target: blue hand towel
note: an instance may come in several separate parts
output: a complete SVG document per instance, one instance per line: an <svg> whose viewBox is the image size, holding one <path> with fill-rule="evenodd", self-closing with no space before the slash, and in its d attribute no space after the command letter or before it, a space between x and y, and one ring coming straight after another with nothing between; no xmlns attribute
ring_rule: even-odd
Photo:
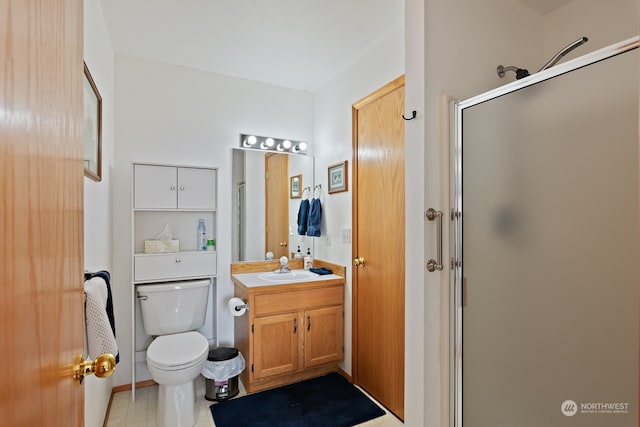
<svg viewBox="0 0 640 427"><path fill-rule="evenodd" d="M322 209L320 201L318 198L313 198L310 204L310 208L308 217L307 234L308 236L317 237L321 236L321 221Z"/></svg>
<svg viewBox="0 0 640 427"><path fill-rule="evenodd" d="M297 220L298 230L298 235L305 235L307 232L308 217L310 208L310 204L308 198L301 201L299 208Z"/></svg>
<svg viewBox="0 0 640 427"><path fill-rule="evenodd" d="M323 267L319 267L321 268L312 268L308 271L310 271L319 275L326 275L334 273L331 271L333 270Z"/></svg>

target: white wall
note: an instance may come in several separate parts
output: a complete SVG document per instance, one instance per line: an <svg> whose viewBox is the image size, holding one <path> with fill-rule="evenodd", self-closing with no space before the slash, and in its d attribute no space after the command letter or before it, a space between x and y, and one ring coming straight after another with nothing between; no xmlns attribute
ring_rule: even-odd
<svg viewBox="0 0 640 427"><path fill-rule="evenodd" d="M405 266L405 422L406 426L425 426L424 417L426 404L425 399L425 312L423 308L424 294L424 271L421 267L424 262L425 247L424 231L424 222L422 213L425 209L425 202L422 196L425 192L424 168L426 120L425 113L425 2L421 0L405 0L405 102L407 111L417 110L416 118L405 124L405 221L406 231L414 237L406 237Z"/></svg>
<svg viewBox="0 0 640 427"><path fill-rule="evenodd" d="M84 268L90 271L106 270L112 271L112 174L114 146L113 145L113 92L114 88L113 65L113 52L99 0L86 0L84 12L84 58L102 98L102 182L96 182L84 177ZM85 427L102 426L111 394L114 378L100 379L90 375L84 380L85 396ZM116 371L122 367L117 364Z"/></svg>
<svg viewBox="0 0 640 427"><path fill-rule="evenodd" d="M176 66L120 56L115 57L115 157L113 173L114 196L113 200L114 242L114 295L117 312L118 341L123 357L114 381L116 385L127 384L131 382L131 266L131 162L136 161L218 167L218 202L216 243L218 255L217 301L218 319L217 336L221 345L233 345L233 319L226 311L226 301L234 294L230 279L229 266L231 260L232 204L232 147L237 147L240 133L253 133L259 135L271 135L299 140L313 140L313 110L312 95L308 93Z"/></svg>
<svg viewBox="0 0 640 427"><path fill-rule="evenodd" d="M575 0L545 15L543 31L544 41L544 60L535 70L539 69L561 49L565 46L582 36L588 37L589 41L564 57L562 61L577 57L634 36L638 34L638 0L617 0L613 2L605 2L598 0Z"/></svg>
<svg viewBox="0 0 640 427"><path fill-rule="evenodd" d="M323 189L322 204L322 236L313 238L315 251L314 257L347 266L347 281L345 289L345 336L345 356L341 366L347 373L351 373L352 345L352 323L351 244L341 243L340 232L343 228L352 229L352 190L328 195L327 166L349 159L349 176L351 176L352 161L352 114L351 105L398 77L404 74L404 31L402 27L398 27L385 39L355 61L351 65L316 92L314 100L314 118L315 126L314 149L316 157L315 170L316 184L321 184Z"/></svg>
<svg viewBox="0 0 640 427"><path fill-rule="evenodd" d="M449 332L449 301L448 262L441 273L427 273L424 267L424 260L435 256L435 224L424 222L423 211L430 207L443 210L445 219L449 217L447 111L442 109L442 95L448 95L458 99L463 99L514 80L513 75L501 80L496 73L496 65L538 64L542 59L542 16L513 0L488 0L481 2L473 0L425 0L424 5L424 80L416 86L425 85L425 109L417 113L424 116L424 120L408 127L419 125L424 129L407 131L407 182L418 182L407 186L407 254L411 254L413 263L407 265L406 273L407 293L407 336L418 336L415 342L407 339L407 396L416 396L406 403L406 425L449 426ZM408 62L407 74L415 75L413 67L417 70L423 64ZM445 229L443 253L448 254L448 233ZM421 7L412 1L417 13ZM412 92L409 80L406 89ZM425 153L422 159L416 154ZM421 26L416 22L414 28Z"/></svg>

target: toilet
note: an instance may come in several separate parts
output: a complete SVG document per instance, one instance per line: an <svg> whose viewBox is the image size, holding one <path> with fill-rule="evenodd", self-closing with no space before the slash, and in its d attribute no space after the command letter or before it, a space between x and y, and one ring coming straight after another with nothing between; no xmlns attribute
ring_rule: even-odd
<svg viewBox="0 0 640 427"><path fill-rule="evenodd" d="M144 285L137 285L137 297L140 303L140 309L144 329L147 334L155 337L147 349L146 357L148 370L153 380L159 384L156 422L158 427L192 427L196 422L197 417L195 408L196 392L195 380L199 375L208 355L209 345L207 338L195 330L203 326L206 315L209 288L212 281L208 279Z"/></svg>

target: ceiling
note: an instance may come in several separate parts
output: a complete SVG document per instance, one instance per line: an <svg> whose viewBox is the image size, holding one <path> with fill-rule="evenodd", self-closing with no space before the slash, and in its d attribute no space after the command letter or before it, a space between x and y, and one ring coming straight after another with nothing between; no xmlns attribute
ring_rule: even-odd
<svg viewBox="0 0 640 427"><path fill-rule="evenodd" d="M264 82L300 90L315 91L392 31L402 30L404 23L404 0L135 0L102 0L102 5L113 47L116 53Z"/></svg>
<svg viewBox="0 0 640 427"><path fill-rule="evenodd" d="M381 40L394 31L402 30L404 23L404 0L134 0L101 0L104 14L114 51L120 54L258 81L299 90L315 91ZM541 13L546 13L572 0L516 0Z"/></svg>

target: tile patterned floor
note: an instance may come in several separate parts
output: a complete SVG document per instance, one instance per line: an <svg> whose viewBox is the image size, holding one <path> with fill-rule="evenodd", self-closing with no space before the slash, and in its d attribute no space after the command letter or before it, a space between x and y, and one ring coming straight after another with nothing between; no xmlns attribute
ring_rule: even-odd
<svg viewBox="0 0 640 427"><path fill-rule="evenodd" d="M158 385L136 389L136 402L131 402L131 391L125 391L114 394L106 426L111 427L155 427L156 408ZM208 407L213 403L205 399L205 381L202 376L197 381L197 388L198 394L197 403L198 418L195 427L215 427ZM385 409L386 415L359 425L358 427L397 427L405 425ZM246 395L244 389L241 384L238 396Z"/></svg>

